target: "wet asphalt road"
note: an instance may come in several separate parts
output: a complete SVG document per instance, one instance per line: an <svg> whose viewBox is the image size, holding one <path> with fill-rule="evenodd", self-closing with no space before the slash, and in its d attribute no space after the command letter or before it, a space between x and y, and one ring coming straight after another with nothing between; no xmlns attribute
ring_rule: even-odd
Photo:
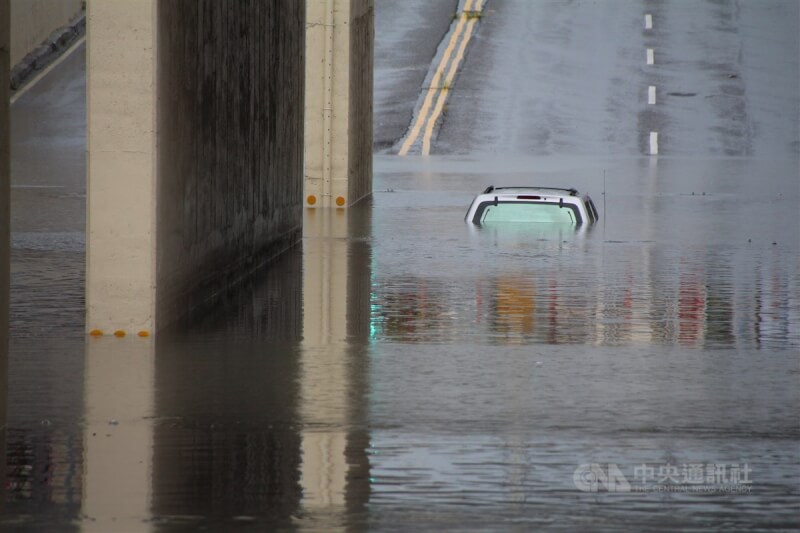
<svg viewBox="0 0 800 533"><path fill-rule="evenodd" d="M433 154L579 155L625 157L650 154L649 132L658 132L661 156L723 156L798 157L800 72L798 68L798 4L792 1L746 2L628 2L490 0L486 6L471 48L453 88ZM392 39L379 39L376 76L376 146L385 146L387 136L397 133L394 122L385 123L381 110L394 103L397 95L406 95L406 83L419 68L417 56L409 56L403 40L396 37L397 27L390 24ZM381 63L385 45L402 52ZM648 104L648 89L655 87L655 104ZM428 16L437 29L443 27L442 20ZM647 49L653 50L653 64L647 64ZM645 27L648 13L652 28ZM399 83L399 92L390 90Z"/></svg>
<svg viewBox="0 0 800 533"><path fill-rule="evenodd" d="M380 0L376 2L375 19L376 40L375 38L374 109L374 145L376 150L388 149L400 138L409 125L413 108L436 50L450 25L458 5L458 0L442 0L431 2L397 2Z"/></svg>
<svg viewBox="0 0 800 533"><path fill-rule="evenodd" d="M800 286L798 106L798 8L795 2L488 2L451 97L431 158L389 154L411 119L422 81L455 9L455 2L400 3L376 1L376 155L373 199L346 212L307 212L304 242L215 306L159 339L83 339L82 330L83 65L79 54L15 104L12 324L6 502L0 521L3 530L170 531L195 530L621 530L798 529ZM570 185L591 193L601 212L601 223L584 231L467 227L462 217L473 194L490 184ZM584 465L617 466L631 490L586 492ZM659 129L659 157L646 156L651 130ZM657 104L648 104L648 85L656 85ZM644 28L646 12L654 15L652 34ZM655 65L645 65L647 47L654 48Z"/></svg>
<svg viewBox="0 0 800 533"><path fill-rule="evenodd" d="M85 60L82 46L78 52L71 55L51 74L23 93L19 93L11 107L12 149L11 174L11 200L12 256L11 329L13 337L49 335L56 330L59 335L80 336L83 329L85 224L86 215L85 114Z"/></svg>

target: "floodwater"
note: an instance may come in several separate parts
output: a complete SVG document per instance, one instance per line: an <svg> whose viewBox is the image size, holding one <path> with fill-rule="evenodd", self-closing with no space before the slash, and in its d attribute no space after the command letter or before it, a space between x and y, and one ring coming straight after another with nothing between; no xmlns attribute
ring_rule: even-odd
<svg viewBox="0 0 800 533"><path fill-rule="evenodd" d="M83 53L76 53L12 105L12 295L5 480L0 525L2 531L437 531L800 529L800 236L800 163L797 148L796 46L795 3L630 3L491 1L459 83L471 90L454 93L434 151L436 157L375 156L373 198L349 210L307 211L303 242L213 306L157 338L84 337L85 89ZM421 81L458 4L382 2L376 10L376 147L387 152L408 125ZM602 216L598 224L578 230L508 224L477 228L462 221L469 203L486 185L574 186L591 194ZM662 156L639 158L652 127L662 128ZM645 87L658 83L659 112L643 112ZM641 10L653 8L657 33L643 35ZM657 47L657 72L643 68L645 44Z"/></svg>
<svg viewBox="0 0 800 533"><path fill-rule="evenodd" d="M596 529L663 530L727 527L799 528L798 442L800 319L800 243L797 236L797 160L637 158L610 160L415 158L377 157L374 199L351 210L307 211L304 242L220 303L158 339L84 339L72 325L79 311L59 309L61 326L46 330L47 306L16 303L13 323L29 325L14 331L10 366L6 500L1 524L4 530L167 531L208 529L231 530L465 530ZM463 220L468 202L488 184L530 184L532 167L538 183L575 186L592 194L602 217L598 225L580 230L466 225ZM595 493L576 470L593 464L624 476L628 490L595 484ZM48 293L57 305L61 289L57 280L17 276L13 291ZM15 240L15 264L60 254ZM64 272L81 272L80 255L60 258Z"/></svg>

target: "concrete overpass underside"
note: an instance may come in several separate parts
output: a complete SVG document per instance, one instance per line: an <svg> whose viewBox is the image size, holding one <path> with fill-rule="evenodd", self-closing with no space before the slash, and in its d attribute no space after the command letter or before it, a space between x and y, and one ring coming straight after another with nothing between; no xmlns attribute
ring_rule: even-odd
<svg viewBox="0 0 800 533"><path fill-rule="evenodd" d="M348 206L371 192L372 56L372 0L277 0L269 2L234 0L127 0L123 2L92 1L87 3L87 171L88 175L87 272L87 331L95 334L150 335L233 285L301 239L303 210L311 193L322 199L315 206ZM322 34L315 31L306 14L325 17ZM313 169L304 171L304 151ZM306 55L316 58L306 71ZM307 87L315 97L306 99Z"/></svg>

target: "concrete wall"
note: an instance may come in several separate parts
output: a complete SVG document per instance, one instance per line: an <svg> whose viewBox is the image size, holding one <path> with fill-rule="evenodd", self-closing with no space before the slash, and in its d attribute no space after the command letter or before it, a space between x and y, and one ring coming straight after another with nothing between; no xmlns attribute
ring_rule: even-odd
<svg viewBox="0 0 800 533"><path fill-rule="evenodd" d="M83 0L10 0L11 8L11 66L15 65L27 54L38 46L55 30L67 24L70 20L82 11Z"/></svg>
<svg viewBox="0 0 800 533"><path fill-rule="evenodd" d="M0 0L0 450L5 450L6 438L7 369L8 357L9 322L10 244L10 152L9 135L10 131L9 112L10 60L9 54L10 32L10 16L8 0ZM5 468L0 475L0 487L5 487ZM4 489L0 489L0 497L5 501Z"/></svg>
<svg viewBox="0 0 800 533"><path fill-rule="evenodd" d="M372 173L372 113L374 9L374 0L307 0L306 61L305 184L304 193L306 206L322 207L351 205L371 193Z"/></svg>
<svg viewBox="0 0 800 533"><path fill-rule="evenodd" d="M158 163L158 310L162 315L173 316L226 289L233 282L299 240L302 222L302 188L305 2L295 0L260 1L224 0L174 0L158 3L159 158Z"/></svg>

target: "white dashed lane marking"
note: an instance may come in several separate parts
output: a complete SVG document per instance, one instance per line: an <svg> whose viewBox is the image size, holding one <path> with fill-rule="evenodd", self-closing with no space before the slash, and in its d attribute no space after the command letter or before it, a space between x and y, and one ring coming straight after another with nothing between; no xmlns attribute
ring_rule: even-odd
<svg viewBox="0 0 800 533"><path fill-rule="evenodd" d="M650 155L658 155L658 132L650 132L650 137L649 141L650 147Z"/></svg>

